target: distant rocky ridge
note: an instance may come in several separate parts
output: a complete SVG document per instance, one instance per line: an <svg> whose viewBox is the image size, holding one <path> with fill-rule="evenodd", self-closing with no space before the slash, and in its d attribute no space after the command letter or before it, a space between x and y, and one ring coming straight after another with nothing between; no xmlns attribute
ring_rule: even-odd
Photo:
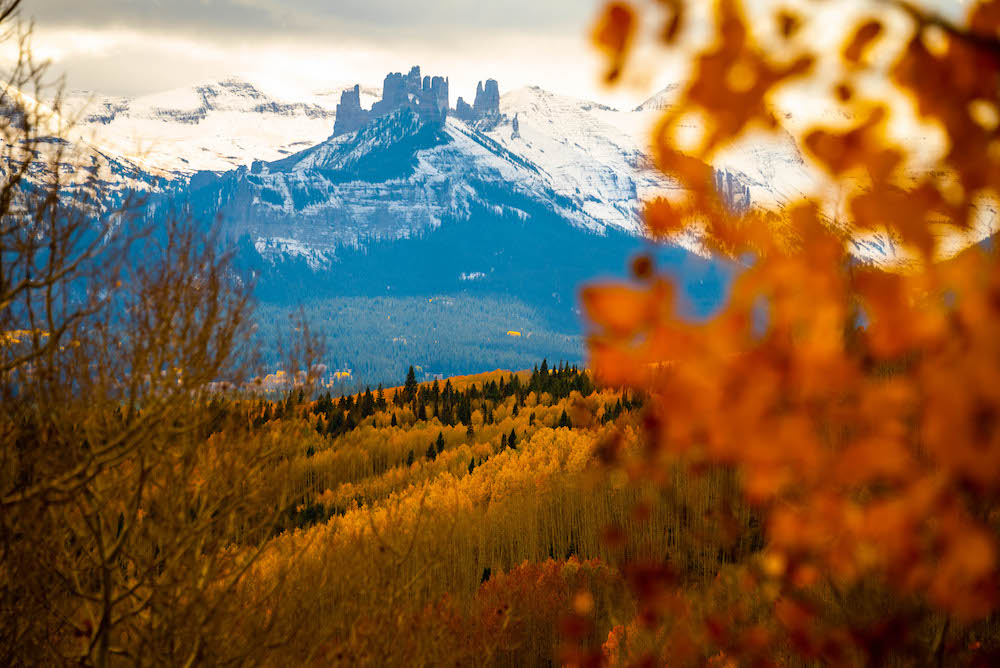
<svg viewBox="0 0 1000 668"><path fill-rule="evenodd" d="M407 75L397 72L386 75L383 86L382 98L373 104L371 110L364 110L361 105L360 85L342 92L340 102L337 106L334 130L334 137L358 131L367 126L371 119L386 115L402 108L410 108L423 122L439 125L443 124L449 112L449 78L437 76L421 76L420 66L414 66ZM489 78L485 83L479 82L475 99L472 107L459 96L454 112L455 116L468 122L490 117L500 117L500 96L498 82Z"/></svg>
<svg viewBox="0 0 1000 668"><path fill-rule="evenodd" d="M200 85L193 88L198 100L195 105L173 108L169 106L155 107L146 111L150 117L183 124L196 125L205 120L211 111L228 111L233 99L244 101L251 113L283 115L300 114L309 119L329 119L334 116L333 112L315 104L282 102L271 99L252 84L234 77L230 77L215 84ZM132 101L124 98L109 98L93 104L93 111L82 119L84 124L108 125L131 110Z"/></svg>

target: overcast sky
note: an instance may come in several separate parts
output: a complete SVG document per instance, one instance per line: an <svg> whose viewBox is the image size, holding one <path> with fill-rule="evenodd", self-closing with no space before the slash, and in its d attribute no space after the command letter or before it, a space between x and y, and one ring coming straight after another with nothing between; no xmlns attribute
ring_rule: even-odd
<svg viewBox="0 0 1000 668"><path fill-rule="evenodd" d="M236 74L290 95L355 82L380 86L386 72L406 70L419 63L425 73L450 76L452 98L473 96L477 80L496 77L503 91L525 85L539 85L549 90L616 103L640 100L680 75L667 67L627 91L608 92L599 85L600 61L588 43L589 29L602 2L592 0L24 0L23 14L36 20L36 50L66 75L69 87L111 95L142 95ZM960 0L924 0L953 8Z"/></svg>
<svg viewBox="0 0 1000 668"><path fill-rule="evenodd" d="M438 0L433 2L410 0L25 0L23 14L36 20L36 48L66 74L69 86L103 94L132 95L160 91L235 74L290 91L313 90L353 81L380 86L386 72L406 70L419 63L425 73L450 76L453 103L458 96L473 97L477 81L491 77L500 80L502 90L530 84L588 97L607 95L598 82L599 62L586 38L599 6L599 0Z"/></svg>

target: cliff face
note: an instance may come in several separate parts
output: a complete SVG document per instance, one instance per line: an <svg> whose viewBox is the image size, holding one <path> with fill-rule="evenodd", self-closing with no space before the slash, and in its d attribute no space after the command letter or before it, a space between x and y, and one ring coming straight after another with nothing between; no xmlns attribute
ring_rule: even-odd
<svg viewBox="0 0 1000 668"><path fill-rule="evenodd" d="M360 108L360 91L358 86L342 94L341 103L337 108L337 117L334 130L334 136L355 132L367 126L370 119L387 115L401 108L410 108L424 123L443 124L449 109L449 80L439 76L421 76L420 66L415 66L405 75L399 72L388 74L384 80L382 98L373 105L370 112Z"/></svg>
<svg viewBox="0 0 1000 668"><path fill-rule="evenodd" d="M334 136L355 132L366 126L370 116L370 112L362 109L360 105L360 86L356 84L354 88L342 92L340 102L336 108L336 115L334 131Z"/></svg>
<svg viewBox="0 0 1000 668"><path fill-rule="evenodd" d="M474 112L472 107L461 97L459 97L456 103L455 111L454 113L457 118L464 120L469 121L474 119Z"/></svg>
<svg viewBox="0 0 1000 668"><path fill-rule="evenodd" d="M456 103L455 116L465 121L470 122L500 115L500 95L497 81L489 78L484 85L482 81L479 82L474 102L471 106L460 97Z"/></svg>
<svg viewBox="0 0 1000 668"><path fill-rule="evenodd" d="M484 88L481 82L477 88L477 93L473 107L474 112L481 118L492 115L499 115L500 95L497 81L493 79L487 79Z"/></svg>
<svg viewBox="0 0 1000 668"><path fill-rule="evenodd" d="M367 126L370 120L387 115L401 108L410 108L424 123L443 124L449 112L449 79L438 76L421 76L420 66L415 66L406 74L398 72L387 74L384 80L382 98L373 105L369 113L360 107L360 90L358 86L342 94L334 130L334 136L355 132ZM498 83L490 78L485 85L479 83L475 100L471 106L460 97L454 112L455 116L467 122L499 115L500 97Z"/></svg>

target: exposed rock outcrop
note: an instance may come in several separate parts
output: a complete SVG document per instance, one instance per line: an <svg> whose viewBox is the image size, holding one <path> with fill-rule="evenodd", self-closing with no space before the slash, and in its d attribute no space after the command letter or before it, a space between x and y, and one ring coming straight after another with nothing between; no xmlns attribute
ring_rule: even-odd
<svg viewBox="0 0 1000 668"><path fill-rule="evenodd" d="M385 76L382 99L374 104L371 111L371 117L383 116L405 106L414 110L423 121L430 122L443 123L447 115L449 107L449 80L439 76L421 78L420 66L414 66L408 74L392 73Z"/></svg>
<svg viewBox="0 0 1000 668"><path fill-rule="evenodd" d="M473 110L478 117L482 118L493 115L499 115L500 95L497 81L493 79L488 79L484 87L481 81L478 85L476 97L473 106Z"/></svg>
<svg viewBox="0 0 1000 668"><path fill-rule="evenodd" d="M334 136L355 132L365 126L369 120L370 112L362 109L360 105L360 86L356 85L353 89L342 91L340 102L337 106L334 130Z"/></svg>
<svg viewBox="0 0 1000 668"><path fill-rule="evenodd" d="M456 103L454 114L457 118L467 121L471 121L475 119L475 115L472 107L461 97L459 97Z"/></svg>
<svg viewBox="0 0 1000 668"><path fill-rule="evenodd" d="M731 212L738 213L748 210L752 204L749 186L740 182L740 177L725 169L714 171L715 186L722 199Z"/></svg>
<svg viewBox="0 0 1000 668"><path fill-rule="evenodd" d="M381 117L405 107L414 111L422 121L428 123L443 124L449 112L449 79L438 76L421 76L420 66L415 66L406 74L399 72L386 74L383 85L382 98L373 105L370 111L363 110L360 105L360 86L342 93L334 129L334 136L355 132L367 126L371 119ZM458 99L454 113L456 117L468 122L500 116L500 95L497 80L491 79L479 83L474 103L471 107L462 97Z"/></svg>

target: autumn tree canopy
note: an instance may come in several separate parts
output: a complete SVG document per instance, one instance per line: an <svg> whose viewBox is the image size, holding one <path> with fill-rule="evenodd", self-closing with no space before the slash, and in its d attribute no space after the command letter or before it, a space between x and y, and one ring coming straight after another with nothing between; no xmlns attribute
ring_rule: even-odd
<svg viewBox="0 0 1000 668"><path fill-rule="evenodd" d="M645 420L650 447L643 461L619 462L634 475L662 481L664 468L680 459L692 469L721 465L738 471L743 497L765 513L767 549L751 579L768 605L770 622L738 624L734 606L712 611L708 644L729 655L766 657L781 637L806 658L876 660L886 646L917 656L942 652L961 629L991 619L997 609L998 496L1000 479L1000 268L992 243L969 246L994 227L1000 180L1000 1L971 2L962 21L952 22L910 2L845 2L767 4L724 0L712 3L675 1L608 4L593 36L608 58L607 81L626 82L631 71L650 65L640 54L648 33L691 66L680 100L664 113L653 138L656 166L682 187L683 196L649 201L644 211L648 232L659 240L687 231L713 252L734 258L743 267L722 310L704 323L686 322L674 309L673 286L645 260L636 261L632 283L592 286L582 294L594 330L589 343L592 365L604 380L646 389L652 397ZM720 151L761 133L787 131L777 110L780 96L797 87L838 110L794 137L829 186L772 210L733 215L714 186L711 164ZM854 240L875 234L898 250L889 267L852 255ZM642 589L649 610L662 612L668 590ZM901 140L900 128L915 121L921 129L921 142ZM837 34L839 50L819 50L814 36ZM706 626L692 623L684 637L704 637ZM696 138L684 131L695 120L705 128ZM863 588L871 589L863 605L851 607Z"/></svg>

